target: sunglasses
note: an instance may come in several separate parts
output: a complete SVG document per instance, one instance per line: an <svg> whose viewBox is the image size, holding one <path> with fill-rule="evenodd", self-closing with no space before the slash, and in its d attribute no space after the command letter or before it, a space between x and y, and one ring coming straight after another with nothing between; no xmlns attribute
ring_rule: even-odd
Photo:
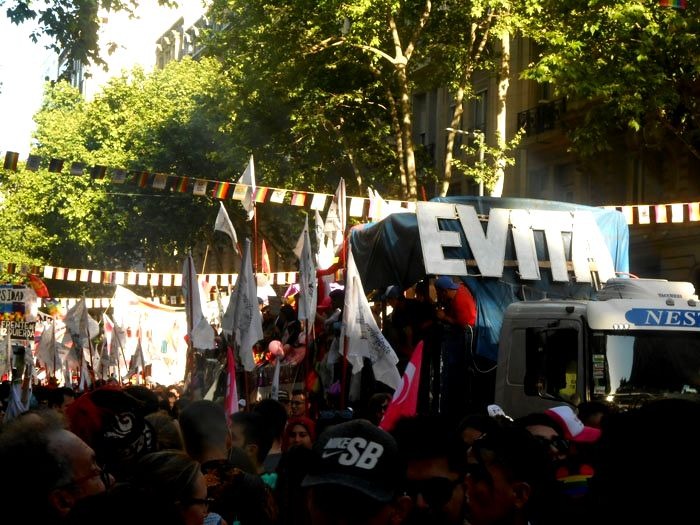
<svg viewBox="0 0 700 525"><path fill-rule="evenodd" d="M421 480L408 480L405 484L405 493L415 500L420 493L428 506L434 509L439 509L445 506L452 497L454 489L461 482L460 478L453 480L443 477L435 477Z"/></svg>
<svg viewBox="0 0 700 525"><path fill-rule="evenodd" d="M550 439L542 436L535 436L537 440L541 443L546 447L551 447L555 448L558 452L564 453L568 452L569 448L569 443L566 439L559 437L555 437Z"/></svg>

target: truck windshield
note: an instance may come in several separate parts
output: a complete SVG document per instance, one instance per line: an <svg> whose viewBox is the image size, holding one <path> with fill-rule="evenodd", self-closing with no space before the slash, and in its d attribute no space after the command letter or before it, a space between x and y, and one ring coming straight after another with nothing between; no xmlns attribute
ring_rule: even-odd
<svg viewBox="0 0 700 525"><path fill-rule="evenodd" d="M699 397L700 389L700 336L695 333L627 332L623 334L607 332L598 332L593 334L593 348L591 376L593 380L592 390L594 398L607 400L623 406L633 406L649 399L661 397Z"/></svg>

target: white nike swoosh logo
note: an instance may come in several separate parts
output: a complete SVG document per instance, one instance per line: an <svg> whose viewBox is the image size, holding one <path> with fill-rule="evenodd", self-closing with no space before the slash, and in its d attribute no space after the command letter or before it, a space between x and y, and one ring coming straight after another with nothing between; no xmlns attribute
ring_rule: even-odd
<svg viewBox="0 0 700 525"><path fill-rule="evenodd" d="M337 455L345 451L343 450L338 450L334 451L324 451L322 454L322 459L326 459L333 456Z"/></svg>

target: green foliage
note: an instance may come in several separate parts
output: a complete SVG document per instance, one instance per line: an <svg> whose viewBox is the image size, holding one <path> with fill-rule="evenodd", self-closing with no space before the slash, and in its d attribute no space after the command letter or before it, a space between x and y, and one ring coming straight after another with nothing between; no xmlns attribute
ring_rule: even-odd
<svg viewBox="0 0 700 525"><path fill-rule="evenodd" d="M453 160L453 164L460 172L473 179L478 183L483 183L486 190L491 191L496 184L499 174L499 170L515 164L514 152L519 146L524 132L520 129L510 141L503 143L498 139L496 146L490 146L478 137L471 141L464 142L460 148L462 156Z"/></svg>
<svg viewBox="0 0 700 525"><path fill-rule="evenodd" d="M700 74L700 38L700 6L690 1L686 10L662 7L657 0L589 2L577 1L564 2L529 0L525 2L533 15L522 28L538 42L541 52L527 72L527 77L543 82L551 82L560 95L567 96L572 103L569 107L581 107L586 117L572 129L572 137L579 151L587 154L603 149L611 142L605 138L624 131L633 134L648 147L662 143L664 136L673 135L691 147L700 141L700 108L698 101Z"/></svg>
<svg viewBox="0 0 700 525"><path fill-rule="evenodd" d="M0 7L6 6L6 16L17 25L33 20L37 22L38 28L30 37L36 43L42 33L52 40L48 47L56 52L68 64L76 61L84 65L91 63L99 65L105 64L100 55L98 42L99 20L98 13L100 9L107 11L125 11L132 14L138 5L138 0L46 0L41 8L37 6L38 2L27 0L0 0ZM160 5L174 6L178 4L171 0L159 0Z"/></svg>
<svg viewBox="0 0 700 525"><path fill-rule="evenodd" d="M242 157L233 165L219 153L233 148L230 137L220 131L228 125L228 83L220 74L219 64L213 60L186 60L149 75L137 70L131 75L113 79L93 101L86 103L73 88L62 82L47 86L43 104L37 115L36 147L33 152L45 158L56 157L72 162L182 175L213 180L229 180L242 171L248 158ZM179 272L183 254L194 246L213 239L213 226L218 204L207 198L158 190L138 190L132 185L119 186L105 180L93 180L88 175L76 176L20 169L6 174L0 186L4 199L0 208L0 255L7 254L15 261L31 261L77 268L110 268L127 270L142 265L153 271ZM242 212L232 205L231 217L241 233Z"/></svg>

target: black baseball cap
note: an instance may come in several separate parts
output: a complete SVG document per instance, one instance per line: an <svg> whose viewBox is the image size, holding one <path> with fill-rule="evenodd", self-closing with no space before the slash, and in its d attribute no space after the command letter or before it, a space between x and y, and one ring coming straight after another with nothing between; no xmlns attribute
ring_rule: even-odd
<svg viewBox="0 0 700 525"><path fill-rule="evenodd" d="M397 444L391 435L366 420L356 419L335 425L324 431L315 444L316 464L302 482L302 487L311 487L323 485L337 485L356 490L380 502L390 502L400 489L404 476L404 467L399 455Z"/></svg>

